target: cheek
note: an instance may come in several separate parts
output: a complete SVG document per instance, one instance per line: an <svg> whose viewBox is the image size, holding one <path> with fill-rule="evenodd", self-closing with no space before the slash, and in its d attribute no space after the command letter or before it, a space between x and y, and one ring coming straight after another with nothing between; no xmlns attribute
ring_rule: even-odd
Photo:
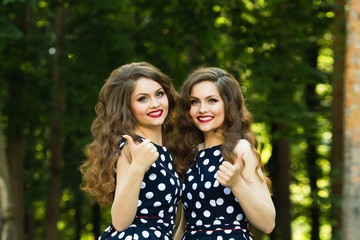
<svg viewBox="0 0 360 240"><path fill-rule="evenodd" d="M225 114L225 108L224 104L223 104L219 105L219 106L217 110L218 115L222 115L224 118Z"/></svg>
<svg viewBox="0 0 360 240"><path fill-rule="evenodd" d="M164 108L164 110L168 110L169 106L169 102L167 97L166 96L163 100L163 103L162 104Z"/></svg>
<svg viewBox="0 0 360 240"><path fill-rule="evenodd" d="M225 112L221 110L220 110L215 114L222 117L220 118L224 118L225 114Z"/></svg>
<svg viewBox="0 0 360 240"><path fill-rule="evenodd" d="M196 112L197 112L196 108L192 106L191 108L190 106L189 113L189 114L191 118L195 118L196 116Z"/></svg>
<svg viewBox="0 0 360 240"><path fill-rule="evenodd" d="M136 104L131 104L130 108L135 118L138 116L136 115L139 115L145 112L143 109L143 108L140 104L134 103Z"/></svg>

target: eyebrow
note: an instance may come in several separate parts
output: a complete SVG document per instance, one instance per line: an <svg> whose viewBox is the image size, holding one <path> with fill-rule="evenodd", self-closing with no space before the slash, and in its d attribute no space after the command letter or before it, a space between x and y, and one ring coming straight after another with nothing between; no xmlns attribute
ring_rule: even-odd
<svg viewBox="0 0 360 240"><path fill-rule="evenodd" d="M148 93L138 93L138 94L134 96L136 97L142 95L151 95ZM160 91L163 90L163 87L161 87L154 92L156 93Z"/></svg>
<svg viewBox="0 0 360 240"><path fill-rule="evenodd" d="M209 98L214 97L221 98L217 95L208 95L210 96L206 96L205 98ZM198 100L198 97L191 96L188 98L197 98Z"/></svg>

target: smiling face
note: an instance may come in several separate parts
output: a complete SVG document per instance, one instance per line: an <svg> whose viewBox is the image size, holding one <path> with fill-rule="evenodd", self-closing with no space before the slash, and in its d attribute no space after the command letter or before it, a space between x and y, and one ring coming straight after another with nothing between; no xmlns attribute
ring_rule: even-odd
<svg viewBox="0 0 360 240"><path fill-rule="evenodd" d="M155 129L160 128L164 122L168 114L168 106L169 104L168 99L163 88L160 84L153 80L146 78L142 77L136 81L134 90L131 95L131 105L130 103L131 110L136 121L136 126L139 130L143 132L152 131Z"/></svg>
<svg viewBox="0 0 360 240"><path fill-rule="evenodd" d="M197 128L205 134L214 132L223 124L225 117L225 107L224 102L221 97L219 91L217 87L213 82L207 81L203 81L194 85L191 90L190 95L190 108L189 113Z"/></svg>

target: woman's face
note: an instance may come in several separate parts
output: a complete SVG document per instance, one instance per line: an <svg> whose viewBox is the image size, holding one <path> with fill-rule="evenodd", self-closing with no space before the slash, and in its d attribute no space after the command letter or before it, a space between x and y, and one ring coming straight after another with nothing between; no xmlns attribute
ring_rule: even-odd
<svg viewBox="0 0 360 240"><path fill-rule="evenodd" d="M197 128L205 133L212 132L222 125L224 121L225 117L225 107L223 99L221 97L217 87L213 82L209 81L203 81L198 83L193 86L190 95L190 108L189 113Z"/></svg>
<svg viewBox="0 0 360 240"><path fill-rule="evenodd" d="M168 114L168 106L169 104L167 96L162 86L154 80L142 77L136 81L134 90L131 96L131 105L130 103L131 110L136 120L137 126L140 130L144 129L148 129L153 130L154 128L161 127L166 118Z"/></svg>

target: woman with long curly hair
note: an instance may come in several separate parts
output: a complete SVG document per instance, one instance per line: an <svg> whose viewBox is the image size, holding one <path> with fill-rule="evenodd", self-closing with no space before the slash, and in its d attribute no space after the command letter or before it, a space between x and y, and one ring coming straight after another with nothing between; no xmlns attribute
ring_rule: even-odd
<svg viewBox="0 0 360 240"><path fill-rule="evenodd" d="M254 239L248 228L249 222L263 232L270 233L275 225L275 211L270 192L271 181L264 174L256 139L250 128L252 123L252 117L245 105L240 86L233 76L222 69L209 67L198 69L189 74L183 85L180 99L179 132L176 144L175 165L183 180L182 196L183 212L180 225L176 233L175 239L184 239L189 240L198 239L247 240Z"/></svg>
<svg viewBox="0 0 360 240"><path fill-rule="evenodd" d="M107 228L99 239L154 239L172 240L176 212L181 192L181 182L178 175L174 170L172 158L168 150L174 148L171 134L174 128L172 115L178 95L173 86L170 79L157 68L147 62L139 62L124 65L114 70L104 84L99 94L99 99L95 109L97 115L91 127L91 131L94 138L93 142L87 147L87 159L80 168L85 181L82 189L90 193L94 201L102 205L111 205L111 212L112 224Z"/></svg>

